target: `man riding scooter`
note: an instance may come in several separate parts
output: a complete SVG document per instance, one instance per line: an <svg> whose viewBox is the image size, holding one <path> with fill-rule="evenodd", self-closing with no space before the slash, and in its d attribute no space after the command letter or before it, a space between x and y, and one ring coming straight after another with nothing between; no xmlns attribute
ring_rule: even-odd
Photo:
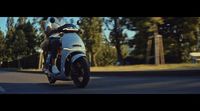
<svg viewBox="0 0 200 111"><path fill-rule="evenodd" d="M47 60L48 58L51 65L51 70L53 74L57 74L60 73L60 72L57 67L55 63L56 63L56 60L58 51L57 51L60 46L60 33L58 33L56 32L57 28L58 28L66 23L63 21L63 17L54 17L54 19L50 18L48 18L45 26L45 30L46 34L49 38L49 50L47 51L50 51L50 59L48 56ZM48 60L47 61L47 65L49 65ZM54 20L53 22L50 20Z"/></svg>
<svg viewBox="0 0 200 111"><path fill-rule="evenodd" d="M75 25L67 23L64 23L62 17L52 17L48 19L45 25L45 31L49 41L48 53L47 62L47 77L50 84L55 84L56 80L68 81L72 80L76 86L80 88L84 88L88 83L90 79L90 67L86 56L86 52L84 43L78 33L82 31L75 26ZM81 22L77 22L78 25Z"/></svg>

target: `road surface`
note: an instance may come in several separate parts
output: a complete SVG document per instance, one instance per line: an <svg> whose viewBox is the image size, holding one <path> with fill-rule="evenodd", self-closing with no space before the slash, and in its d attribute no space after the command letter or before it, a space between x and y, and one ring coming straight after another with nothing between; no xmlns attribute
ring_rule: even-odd
<svg viewBox="0 0 200 111"><path fill-rule="evenodd" d="M98 76L96 75L91 77L91 79L87 87L83 89L76 88L73 83L72 81L57 81L55 85L49 85L47 79L45 75L41 73L27 73L8 71L2 71L1 69L0 74L0 94L200 94L200 76L146 76L137 77L131 76Z"/></svg>

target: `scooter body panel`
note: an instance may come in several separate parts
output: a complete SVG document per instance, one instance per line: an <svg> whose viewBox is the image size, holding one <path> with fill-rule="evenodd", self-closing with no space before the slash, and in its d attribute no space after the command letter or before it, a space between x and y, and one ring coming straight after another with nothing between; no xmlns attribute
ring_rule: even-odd
<svg viewBox="0 0 200 111"><path fill-rule="evenodd" d="M54 79L59 80L69 80L69 78L70 74L66 74L65 71L66 70L72 70L70 69L65 69L65 64L66 60L71 53L76 52L82 52L82 54L74 55L76 57L71 57L73 58L73 62L80 57L85 56L86 56L85 53L86 53L85 50L85 46L83 42L79 36L78 34L74 33L65 33L61 39L62 46L61 55L61 69L60 74L55 74L57 75L51 74L51 75ZM71 63L72 63L72 61L68 62Z"/></svg>

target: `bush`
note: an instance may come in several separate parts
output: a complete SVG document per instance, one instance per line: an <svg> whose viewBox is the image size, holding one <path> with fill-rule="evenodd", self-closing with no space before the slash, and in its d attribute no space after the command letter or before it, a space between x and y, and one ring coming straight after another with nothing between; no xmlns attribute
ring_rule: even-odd
<svg viewBox="0 0 200 111"><path fill-rule="evenodd" d="M100 66L112 65L116 63L117 59L116 53L116 49L108 44L106 43L107 44L102 44L101 49L101 50L98 54L96 58L97 60L97 65Z"/></svg>
<svg viewBox="0 0 200 111"><path fill-rule="evenodd" d="M128 65L140 64L144 64L145 62L145 58L142 56L127 56L124 60L125 64Z"/></svg>
<svg viewBox="0 0 200 111"><path fill-rule="evenodd" d="M38 68L39 62L39 53L33 55L31 55L23 58L19 60L14 60L10 62L6 62L4 61L1 67L8 68L18 68L18 62L20 62L20 68L25 68L23 69L30 68Z"/></svg>

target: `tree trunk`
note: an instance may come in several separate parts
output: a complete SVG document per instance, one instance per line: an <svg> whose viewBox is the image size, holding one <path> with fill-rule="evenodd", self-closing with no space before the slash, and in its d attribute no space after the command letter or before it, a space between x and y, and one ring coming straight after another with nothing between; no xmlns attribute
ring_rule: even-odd
<svg viewBox="0 0 200 111"><path fill-rule="evenodd" d="M156 34L154 35L155 47L155 64L157 65L161 64L165 64L165 59L164 61L165 57L164 59L164 53L163 42L162 35L158 34Z"/></svg>
<svg viewBox="0 0 200 111"><path fill-rule="evenodd" d="M177 57L178 61L176 62L181 63L182 61L182 54L181 43L179 41L178 46L178 59Z"/></svg>
<svg viewBox="0 0 200 111"><path fill-rule="evenodd" d="M20 69L21 67L20 59L17 55L16 57L17 61L17 68Z"/></svg>
<svg viewBox="0 0 200 111"><path fill-rule="evenodd" d="M93 59L93 66L97 66L96 58L95 54L91 55L94 57L92 57Z"/></svg>
<svg viewBox="0 0 200 111"><path fill-rule="evenodd" d="M195 51L200 51L200 30L198 25L197 30L197 50Z"/></svg>
<svg viewBox="0 0 200 111"><path fill-rule="evenodd" d="M91 66L95 66L94 54L92 50L90 54L91 54Z"/></svg>
<svg viewBox="0 0 200 111"><path fill-rule="evenodd" d="M156 35L154 35L154 46L155 50L154 48L155 52L155 64L158 65L160 64L160 56L159 43L159 37Z"/></svg>
<svg viewBox="0 0 200 111"><path fill-rule="evenodd" d="M149 36L147 43L146 56L146 63L149 64L150 62L151 56L152 44L153 40L153 36L151 36L150 38Z"/></svg>
<svg viewBox="0 0 200 111"><path fill-rule="evenodd" d="M86 55L88 58L89 63L91 66L91 60L92 62L91 58L91 54L88 50L86 54Z"/></svg>
<svg viewBox="0 0 200 111"><path fill-rule="evenodd" d="M159 45L160 49L160 62L161 64L165 64L164 50L163 41L163 37L161 35L159 43L160 47Z"/></svg>
<svg viewBox="0 0 200 111"><path fill-rule="evenodd" d="M93 59L94 62L94 66L98 66L96 58L97 54L101 51L101 48L98 48L97 52L94 53L93 57L94 61Z"/></svg>
<svg viewBox="0 0 200 111"><path fill-rule="evenodd" d="M117 17L114 19L114 21L115 27L114 25L115 39L116 41L115 45L117 52L117 59L120 65L123 65L123 58L121 52L121 47L120 43L119 36L120 35L117 29L119 26L119 21Z"/></svg>
<svg viewBox="0 0 200 111"><path fill-rule="evenodd" d="M22 68L21 67L20 59L17 60L18 64L18 69Z"/></svg>
<svg viewBox="0 0 200 111"><path fill-rule="evenodd" d="M117 58L119 59L117 59L121 66L122 64L123 66L123 58L121 52L121 48L119 43L118 42L115 46L117 51Z"/></svg>
<svg viewBox="0 0 200 111"><path fill-rule="evenodd" d="M181 63L182 61L182 53L181 44L182 44L180 40L179 41L179 37L178 37L174 40L176 40L176 46L177 44L176 49L177 47L176 56L177 54L176 59L177 64L178 63ZM180 36L182 35L177 35Z"/></svg>

